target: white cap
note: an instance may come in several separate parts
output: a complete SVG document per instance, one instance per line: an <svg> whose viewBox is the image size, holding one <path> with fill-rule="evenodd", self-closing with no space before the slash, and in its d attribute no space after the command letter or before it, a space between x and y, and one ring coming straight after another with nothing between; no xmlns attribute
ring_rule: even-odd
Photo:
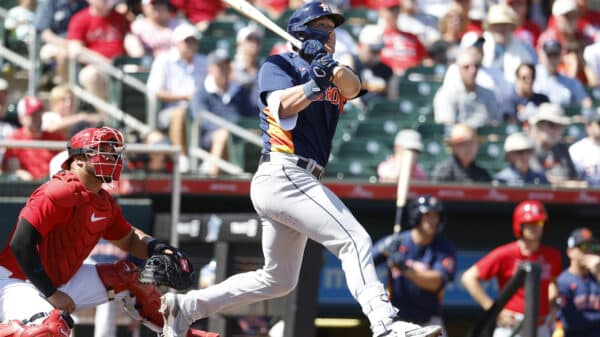
<svg viewBox="0 0 600 337"><path fill-rule="evenodd" d="M529 118L529 124L534 125L541 121L548 121L557 124L565 126L570 124L570 118L564 115L564 111L560 105L552 103L542 103L538 108L538 112L533 116Z"/></svg>
<svg viewBox="0 0 600 337"><path fill-rule="evenodd" d="M394 145L402 146L404 149L413 150L421 152L423 150L423 146L420 133L414 130L410 129L404 129L399 131L395 137Z"/></svg>
<svg viewBox="0 0 600 337"><path fill-rule="evenodd" d="M257 37L261 40L262 40L264 36L264 32L258 27L255 25L251 24L249 25L244 27L240 29L237 33L236 41L239 43L247 39L248 37L253 35Z"/></svg>
<svg viewBox="0 0 600 337"><path fill-rule="evenodd" d="M504 145L504 149L505 153L513 151L534 150L534 144L532 140L525 134L521 132L516 132L506 137Z"/></svg>
<svg viewBox="0 0 600 337"><path fill-rule="evenodd" d="M359 35L359 43L364 44L370 46L374 46L376 47L383 46L383 30L379 26L372 24L363 27Z"/></svg>
<svg viewBox="0 0 600 337"><path fill-rule="evenodd" d="M557 16L564 15L568 13L577 9L577 5L575 1L573 0L556 0L553 5L552 8L552 15Z"/></svg>
<svg viewBox="0 0 600 337"><path fill-rule="evenodd" d="M476 32L472 31L471 31L464 34L460 42L460 47L461 49L465 49L476 45L480 43L482 47L485 40L485 38Z"/></svg>
<svg viewBox="0 0 600 337"><path fill-rule="evenodd" d="M181 42L185 40L190 37L195 37L193 38L199 39L199 33L198 29L194 26L188 23L182 23L175 28L173 32L172 37L175 42Z"/></svg>
<svg viewBox="0 0 600 337"><path fill-rule="evenodd" d="M515 11L509 6L505 4L497 4L490 7L487 14L486 20L486 24L490 25L491 24L511 24L516 26L518 21L518 17Z"/></svg>

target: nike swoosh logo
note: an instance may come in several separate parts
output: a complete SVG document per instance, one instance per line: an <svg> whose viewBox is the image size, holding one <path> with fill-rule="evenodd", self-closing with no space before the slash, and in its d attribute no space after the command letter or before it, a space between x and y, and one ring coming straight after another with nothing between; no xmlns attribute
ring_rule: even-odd
<svg viewBox="0 0 600 337"><path fill-rule="evenodd" d="M102 220L107 219L107 217L96 217L94 212L93 214L92 212L91 218L91 222L96 222Z"/></svg>

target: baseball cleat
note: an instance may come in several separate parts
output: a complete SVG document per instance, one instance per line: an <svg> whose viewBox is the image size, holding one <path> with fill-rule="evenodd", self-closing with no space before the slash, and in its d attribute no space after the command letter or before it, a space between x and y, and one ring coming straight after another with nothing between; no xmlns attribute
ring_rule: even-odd
<svg viewBox="0 0 600 337"><path fill-rule="evenodd" d="M396 321L390 326L391 330L378 337L438 337L442 335L442 330L440 326L435 325L422 327L418 325L408 322L400 321Z"/></svg>
<svg viewBox="0 0 600 337"><path fill-rule="evenodd" d="M163 337L186 337L186 336L191 324L185 319L178 305L176 294L171 293L167 293L161 297L161 305L159 311L163 316L164 321L163 326Z"/></svg>

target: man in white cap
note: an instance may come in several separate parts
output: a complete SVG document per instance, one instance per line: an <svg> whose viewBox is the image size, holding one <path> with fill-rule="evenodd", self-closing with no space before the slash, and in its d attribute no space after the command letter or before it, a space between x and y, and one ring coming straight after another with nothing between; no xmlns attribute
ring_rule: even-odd
<svg viewBox="0 0 600 337"><path fill-rule="evenodd" d="M527 132L534 143L534 154L531 159L530 166L532 170L544 172L549 182L553 184L559 184L569 180L576 179L577 175L566 144L561 142L561 136L565 127L570 124L570 119L564 115L564 111L559 105L552 103L543 103L538 108L538 113L528 119Z"/></svg>
<svg viewBox="0 0 600 337"><path fill-rule="evenodd" d="M371 98L388 98L393 87L389 83L393 75L392 68L380 61L379 54L383 47L383 29L376 25L367 25L360 31L358 42L358 53L355 55L347 55L351 58L347 61L342 63L346 64L352 68L360 77L363 88L369 91L359 99L366 105Z"/></svg>
<svg viewBox="0 0 600 337"><path fill-rule="evenodd" d="M591 111L584 116L585 122L585 126L587 137L578 141L569 147L569 152L579 178L584 179L590 187L600 187L600 112L598 108Z"/></svg>
<svg viewBox="0 0 600 337"><path fill-rule="evenodd" d="M533 154L534 148L534 144L528 135L521 132L517 132L508 136L505 141L504 146L505 158L509 165L494 176L494 181L511 186L522 186L526 184L549 184L543 172L534 171L530 167L530 160Z"/></svg>
<svg viewBox="0 0 600 337"><path fill-rule="evenodd" d="M576 0L555 0L552 6L552 17L550 18L548 26L538 40L538 54L547 40L554 40L558 41L564 50L565 46L568 41L577 40L585 47L593 42L593 38L588 35L580 29L581 27L578 23L580 16L578 10Z"/></svg>
<svg viewBox="0 0 600 337"><path fill-rule="evenodd" d="M183 171L187 171L187 146L185 130L185 125L189 103L194 94L206 77L207 71L206 57L197 53L199 40L199 33L196 27L188 23L184 23L175 28L172 35L175 45L171 51L156 58L152 65L147 83L149 94L154 94L163 105L158 117L158 128L163 131L168 130L169 139L172 144L181 146L183 155L180 161Z"/></svg>
<svg viewBox="0 0 600 337"><path fill-rule="evenodd" d="M396 135L394 141L394 153L388 158L378 165L377 171L380 182L397 182L402 165L402 161L407 159L403 157L404 149L415 152L410 179L412 181L427 181L427 174L423 168L418 163L418 158L423 149L423 146L420 133L411 129L405 129L399 131Z"/></svg>
<svg viewBox="0 0 600 337"><path fill-rule="evenodd" d="M496 67L502 71L505 77L510 82L514 84L516 68L522 63L535 63L535 53L526 43L519 39L514 38L513 34L517 26L517 15L511 7L505 4L498 4L490 7L488 11L485 23L486 31L484 32L485 42L483 46L484 55L482 64L489 67Z"/></svg>

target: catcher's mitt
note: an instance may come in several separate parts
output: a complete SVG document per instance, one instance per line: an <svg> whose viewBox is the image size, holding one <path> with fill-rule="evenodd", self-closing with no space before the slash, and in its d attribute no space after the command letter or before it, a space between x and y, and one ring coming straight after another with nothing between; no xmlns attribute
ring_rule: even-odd
<svg viewBox="0 0 600 337"><path fill-rule="evenodd" d="M172 254L162 254L154 255L147 259L139 278L140 283L146 283L154 284L158 286L167 286L179 290L188 290L193 284L193 269L190 261L179 252Z"/></svg>

